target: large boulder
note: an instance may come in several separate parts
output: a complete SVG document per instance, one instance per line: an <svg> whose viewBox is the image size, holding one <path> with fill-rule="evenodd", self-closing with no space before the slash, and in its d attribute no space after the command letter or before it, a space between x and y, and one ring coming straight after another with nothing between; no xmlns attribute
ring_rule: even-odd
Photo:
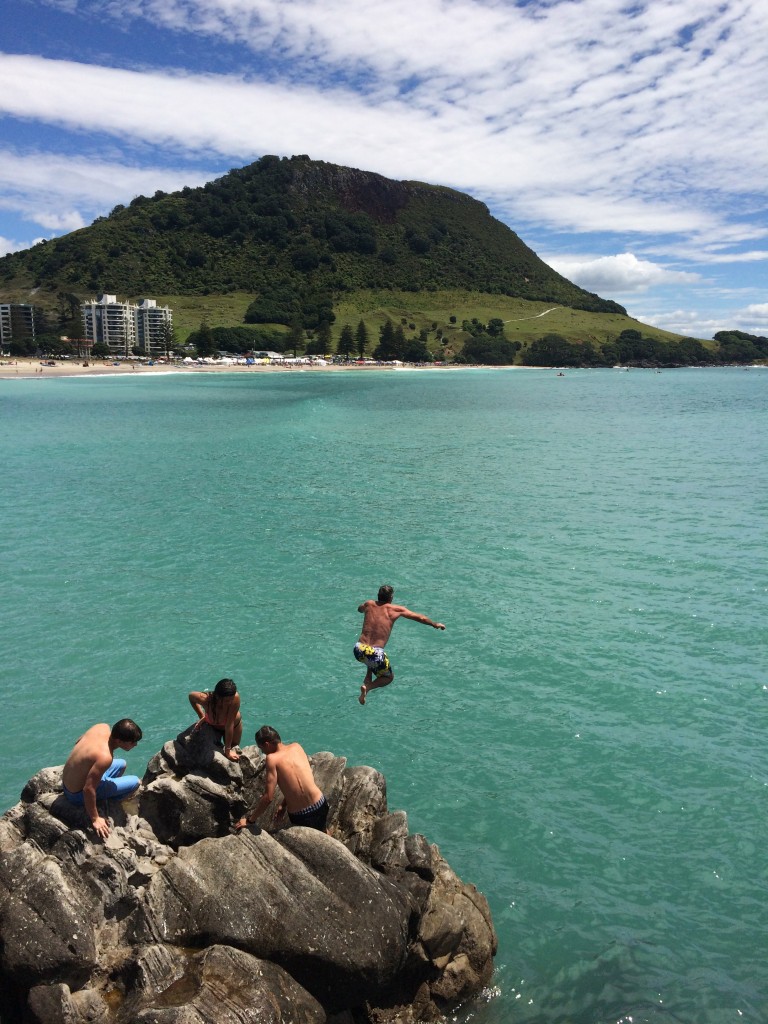
<svg viewBox="0 0 768 1024"><path fill-rule="evenodd" d="M102 806L112 828L104 842L96 837L82 811L61 796L61 769L45 769L26 784L20 802L0 819L0 988L5 994L3 1024L248 1024L344 1022L437 1020L440 1013L480 992L490 979L496 940L486 898L456 876L437 849L422 836L409 833L406 813L387 809L385 778L369 767L348 767L345 759L324 751L310 757L316 780L330 802L329 834L294 826L277 816L278 795L253 827L234 835L232 823L257 802L263 788L264 759L256 747L246 747L237 763L224 758L214 729L186 730L151 759L139 798Z"/></svg>
<svg viewBox="0 0 768 1024"><path fill-rule="evenodd" d="M334 1010L377 999L403 967L407 955L411 902L407 892L361 863L338 840L305 828L293 828L272 836L262 830L216 840L204 840L184 850L152 880L129 938L138 942L156 941L159 936L177 946L199 946L209 941L239 947L258 957L278 963L328 1007Z"/></svg>

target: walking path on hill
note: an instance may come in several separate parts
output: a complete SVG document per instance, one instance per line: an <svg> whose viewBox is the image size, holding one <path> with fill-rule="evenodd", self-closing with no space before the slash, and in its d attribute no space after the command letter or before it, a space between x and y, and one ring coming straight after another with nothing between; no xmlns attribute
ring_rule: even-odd
<svg viewBox="0 0 768 1024"><path fill-rule="evenodd" d="M514 322L518 322L526 320L535 319L543 316L562 307L552 307L536 315L531 317L519 318L514 318L507 320L502 321L505 323Z"/></svg>

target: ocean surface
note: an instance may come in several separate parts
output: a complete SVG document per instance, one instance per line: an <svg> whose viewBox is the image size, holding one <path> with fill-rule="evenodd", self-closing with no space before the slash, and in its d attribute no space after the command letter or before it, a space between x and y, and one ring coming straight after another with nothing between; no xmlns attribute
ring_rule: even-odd
<svg viewBox="0 0 768 1024"><path fill-rule="evenodd" d="M670 371L480 370L203 375L0 381L1 558L0 810L14 805L25 781L41 767L62 763L84 725L131 716L142 726L145 740L127 758L140 776L150 756L192 720L187 694L231 675L241 691L247 736L265 722L310 751L329 750L385 773L390 808L407 810L410 827L437 844L454 869L488 896L500 939L496 973L487 997L451 1018L481 1024L715 1024L768 1022L768 765L765 760L768 707L768 370L731 369ZM388 647L397 679L360 706L357 700L363 669L351 658L361 619L356 607L386 581L395 587L395 601L447 624L445 633L401 620Z"/></svg>

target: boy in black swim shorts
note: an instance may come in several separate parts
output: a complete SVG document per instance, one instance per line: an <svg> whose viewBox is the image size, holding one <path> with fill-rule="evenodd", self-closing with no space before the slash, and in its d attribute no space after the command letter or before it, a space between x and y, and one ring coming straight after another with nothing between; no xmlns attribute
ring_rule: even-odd
<svg viewBox="0 0 768 1024"><path fill-rule="evenodd" d="M327 800L315 783L310 763L303 748L297 742L284 744L278 732L270 726L263 726L256 735L256 743L266 756L266 785L264 793L254 809L235 824L235 828L239 830L254 822L266 811L273 799L276 787L280 787L284 799L277 813L278 818L287 810L291 824L307 827L326 832L326 823L329 810Z"/></svg>

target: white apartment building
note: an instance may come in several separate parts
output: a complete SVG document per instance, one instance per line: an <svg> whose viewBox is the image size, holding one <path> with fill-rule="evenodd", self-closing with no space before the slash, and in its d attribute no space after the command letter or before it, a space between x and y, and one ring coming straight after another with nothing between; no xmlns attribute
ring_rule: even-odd
<svg viewBox="0 0 768 1024"><path fill-rule="evenodd" d="M35 307L30 304L16 303L2 303L0 307L0 349L5 349L13 339L20 340L25 337L34 341L36 334Z"/></svg>
<svg viewBox="0 0 768 1024"><path fill-rule="evenodd" d="M165 353L168 346L168 333L172 325L172 310L168 307L158 307L154 299L141 299L136 308L136 318L137 346L146 354Z"/></svg>
<svg viewBox="0 0 768 1024"><path fill-rule="evenodd" d="M168 330L172 325L172 310L168 307L158 307L154 299L141 299L138 303L118 302L115 295L104 294L95 299L81 305L84 335L91 343L104 342L112 354L128 356L136 349L146 355L158 354L166 352Z"/></svg>

